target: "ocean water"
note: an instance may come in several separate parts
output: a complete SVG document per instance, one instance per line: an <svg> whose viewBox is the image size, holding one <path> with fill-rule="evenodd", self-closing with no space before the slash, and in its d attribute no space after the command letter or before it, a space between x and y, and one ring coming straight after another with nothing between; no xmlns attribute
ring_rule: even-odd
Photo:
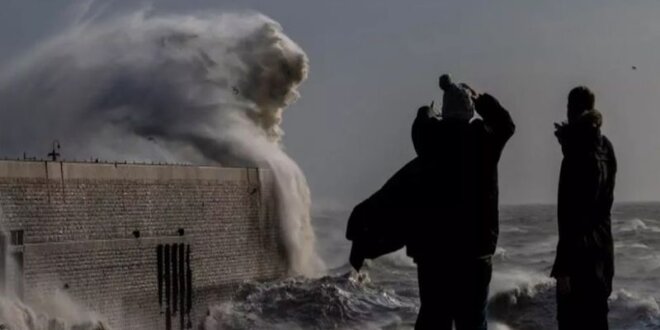
<svg viewBox="0 0 660 330"><path fill-rule="evenodd" d="M295 278L265 283L245 283L232 301L213 309L207 321L223 329L413 329L419 306L415 264L401 251L369 262L361 274L352 273L347 261L350 244L343 238L349 210L316 211L313 219L318 241L318 249L330 269L327 276L316 279ZM501 208L501 231L499 245L494 260L494 271L489 300L489 329L556 329L554 296L555 284L548 276L554 257L554 251L557 240L555 207L550 205L529 205L525 206L505 206ZM612 329L660 329L660 203L618 204L613 211L613 233L615 238L616 270L613 293L610 299L610 325Z"/></svg>

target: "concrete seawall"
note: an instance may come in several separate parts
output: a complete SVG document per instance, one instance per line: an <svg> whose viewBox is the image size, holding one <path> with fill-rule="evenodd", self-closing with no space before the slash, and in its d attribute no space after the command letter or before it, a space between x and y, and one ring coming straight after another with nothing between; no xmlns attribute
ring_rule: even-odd
<svg viewBox="0 0 660 330"><path fill-rule="evenodd" d="M115 329L177 329L195 327L201 321L208 305L225 300L239 283L245 280L260 280L281 277L286 273L286 259L281 242L274 200L272 175L269 171L257 169L192 166L0 161L0 225L5 233L0 246L5 252L0 260L0 284L5 291L20 296L27 304L34 303L58 289L63 290L84 306L101 313Z"/></svg>

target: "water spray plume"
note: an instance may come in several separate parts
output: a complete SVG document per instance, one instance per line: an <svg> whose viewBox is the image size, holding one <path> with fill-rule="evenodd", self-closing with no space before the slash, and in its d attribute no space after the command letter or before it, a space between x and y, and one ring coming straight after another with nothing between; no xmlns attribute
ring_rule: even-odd
<svg viewBox="0 0 660 330"><path fill-rule="evenodd" d="M44 144L56 137L66 146L65 158L91 159L95 158L144 161L165 161L183 163L213 163L225 166L255 166L269 168L274 173L278 213L291 274L313 276L323 272L323 264L314 249L314 237L310 216L310 192L304 176L297 164L283 151L281 143L283 132L280 126L284 109L299 97L297 89L307 76L308 60L301 48L287 37L277 23L260 14L226 14L199 16L152 16L142 12L105 21L73 28L32 50L0 75L0 150L9 154L42 154Z"/></svg>

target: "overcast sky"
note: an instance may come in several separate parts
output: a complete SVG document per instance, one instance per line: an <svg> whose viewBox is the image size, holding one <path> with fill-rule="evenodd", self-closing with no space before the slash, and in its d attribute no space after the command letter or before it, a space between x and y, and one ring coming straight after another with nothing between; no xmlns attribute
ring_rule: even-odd
<svg viewBox="0 0 660 330"><path fill-rule="evenodd" d="M284 141L289 154L298 161L308 178L315 201L322 205L353 205L380 187L388 177L414 156L410 135L410 127L418 106L442 99L436 82L440 73L449 72L457 79L494 95L512 112L518 130L505 150L500 166L500 188L502 203L554 202L561 154L553 135L553 123L565 117L566 94L575 85L584 84L595 90L598 108L605 116L604 131L613 142L619 161L619 173L615 198L621 201L660 200L660 61L660 2L656 0L640 1L576 0L534 1L456 1L451 4L433 0L398 1L390 0L315 1L295 0L190 1L168 0L149 2L156 12L194 13L201 11L259 11L281 23L286 33L308 53L311 65L310 77L301 89L302 98L285 113L283 126L287 134ZM136 9L136 1L48 1L0 0L0 68L7 65L11 59L84 17L113 15Z"/></svg>

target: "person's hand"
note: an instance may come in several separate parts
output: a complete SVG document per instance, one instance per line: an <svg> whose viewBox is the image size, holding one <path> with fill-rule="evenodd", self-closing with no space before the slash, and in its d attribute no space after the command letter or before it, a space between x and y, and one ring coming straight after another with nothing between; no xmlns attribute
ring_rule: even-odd
<svg viewBox="0 0 660 330"><path fill-rule="evenodd" d="M470 98L473 102L477 102L476 101L480 96L480 95L477 91L467 84L466 83L461 83L460 85L466 90L467 90Z"/></svg>
<svg viewBox="0 0 660 330"><path fill-rule="evenodd" d="M357 272L359 272L362 267L364 260L365 259L352 255L351 255L349 259L349 261L351 265L356 271Z"/></svg>
<svg viewBox="0 0 660 330"><path fill-rule="evenodd" d="M354 246L351 250L349 258L349 261L352 267L358 272L359 272L363 265L365 259L356 247Z"/></svg>
<svg viewBox="0 0 660 330"><path fill-rule="evenodd" d="M555 131L554 133L557 138L561 141L564 135L564 132L567 124L563 122L561 123L556 123L555 121L554 125Z"/></svg>
<svg viewBox="0 0 660 330"><path fill-rule="evenodd" d="M556 279L558 291L560 294L565 295L570 294L571 290L570 279L571 278L567 276L563 276L561 277L557 277Z"/></svg>
<svg viewBox="0 0 660 330"><path fill-rule="evenodd" d="M483 117L487 117L487 112L491 109L498 107L499 103L496 98L491 95L487 93L483 93L478 95L474 100L475 110L477 113Z"/></svg>
<svg viewBox="0 0 660 330"><path fill-rule="evenodd" d="M423 118L427 118L430 117L431 109L429 106L423 106L417 109L417 117Z"/></svg>
<svg viewBox="0 0 660 330"><path fill-rule="evenodd" d="M488 107L494 105L498 103L497 99L491 95L487 93L481 93L483 94L478 94L478 95L475 100L475 106L477 107L481 106L482 107Z"/></svg>
<svg viewBox="0 0 660 330"><path fill-rule="evenodd" d="M567 123L563 122L559 123L555 122L554 125L556 131L562 130L566 127Z"/></svg>

